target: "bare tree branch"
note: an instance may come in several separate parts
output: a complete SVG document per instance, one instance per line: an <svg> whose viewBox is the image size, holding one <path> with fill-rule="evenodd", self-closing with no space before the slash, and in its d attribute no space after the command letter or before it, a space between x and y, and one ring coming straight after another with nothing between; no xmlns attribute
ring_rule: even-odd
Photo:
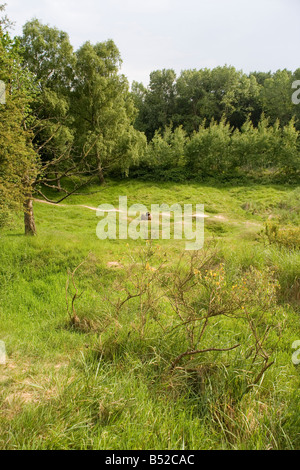
<svg viewBox="0 0 300 470"><path fill-rule="evenodd" d="M240 346L240 344L237 344L229 348L209 348L201 350L195 350L187 351L181 354L175 358L171 365L171 370L175 368L176 364L184 357L202 353L213 351L229 351L234 349Z"/></svg>

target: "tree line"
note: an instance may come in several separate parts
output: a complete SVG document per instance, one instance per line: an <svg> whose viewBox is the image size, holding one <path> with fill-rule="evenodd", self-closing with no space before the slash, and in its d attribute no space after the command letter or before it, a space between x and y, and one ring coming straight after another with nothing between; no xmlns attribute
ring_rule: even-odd
<svg viewBox="0 0 300 470"><path fill-rule="evenodd" d="M132 89L135 104L139 111L135 124L136 128L144 132L150 141L153 137L156 130L171 126L175 128L181 125L188 135L197 130L205 118L208 123L213 119L218 122L224 117L232 127L240 129L249 118L255 127L257 127L262 115L268 116L270 124L273 125L278 119L282 126L287 125L294 117L297 130L300 130L300 109L292 101L292 85L295 81L300 79L300 68L293 72L286 70L279 70L274 73L268 72L254 72L247 75L231 66L225 66L212 69L190 70L183 70L178 78L173 69L166 69L154 71L150 74L150 82L147 88L141 83L133 82Z"/></svg>
<svg viewBox="0 0 300 470"><path fill-rule="evenodd" d="M120 71L122 62L119 50L112 40L91 44L88 40L75 52L66 33L34 19L25 24L21 37L11 37L11 22L4 16L0 21L0 81L5 84L6 103L0 106L0 225L6 223L10 213L23 209L26 234L36 234L32 203L34 194L52 202L60 202L94 179L103 184L107 175L119 177L131 176L161 179L228 178L243 172L268 170L287 175L299 176L299 110L291 101L291 83L300 76L300 69L293 73L285 70L274 73L254 73L246 75L232 67L218 67L212 70L185 70L177 79L174 70L153 71L150 75L150 83L147 88L134 81L131 90L127 79ZM53 190L57 196L53 201Z"/></svg>

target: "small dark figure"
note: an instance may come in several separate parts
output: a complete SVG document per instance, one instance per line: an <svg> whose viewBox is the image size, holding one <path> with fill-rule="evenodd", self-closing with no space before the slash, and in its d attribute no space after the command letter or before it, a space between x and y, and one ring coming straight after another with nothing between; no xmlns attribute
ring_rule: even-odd
<svg viewBox="0 0 300 470"><path fill-rule="evenodd" d="M142 214L141 219L142 220L151 220L151 216L150 212L145 213L147 214Z"/></svg>

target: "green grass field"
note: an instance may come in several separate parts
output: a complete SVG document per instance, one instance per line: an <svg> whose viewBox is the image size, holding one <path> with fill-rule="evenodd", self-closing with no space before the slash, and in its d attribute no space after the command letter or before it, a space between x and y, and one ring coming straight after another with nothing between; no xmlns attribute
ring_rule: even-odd
<svg viewBox="0 0 300 470"><path fill-rule="evenodd" d="M24 237L22 217L0 234L0 339L6 343L7 363L0 366L0 449L13 449L300 449L300 415L299 411L300 369L292 363L292 343L300 338L299 318L300 290L300 249L269 243L263 233L267 220L276 220L280 226L297 228L300 222L299 189L291 186L212 186L201 184L148 183L130 180L119 182L110 181L102 188L91 186L81 194L72 196L56 206L36 201L34 205L38 237ZM128 196L128 205L138 202L150 207L152 203L204 204L206 214L203 256L211 256L207 265L196 270L220 281L198 280L182 304L186 311L200 312L208 306L207 292L219 292L221 278L224 285L220 299L230 310L230 293L248 273L251 300L231 300L237 304L235 313L210 319L201 344L204 348L228 347L238 342L242 346L230 351L215 351L183 357L172 367L173 360L189 348L189 336L192 330L179 323L175 313L172 286L168 297L163 295L163 278L169 282L175 272L183 276L189 268L177 266L185 245L185 240L157 240L150 243L143 240L99 240L96 236L96 211L82 206L96 207L104 202L118 206L118 197ZM254 384L253 379L259 369L258 359L248 355L253 335L240 319L245 308L253 317L259 315L263 293L265 302L270 301L260 324L260 328L272 327L266 345L273 363ZM69 308L75 290L69 275L69 287L66 293L68 275L83 261L87 260L74 275L75 286L82 295L75 298L76 322ZM136 282L144 283L145 295L130 299L120 308L120 303ZM278 283L275 300L268 299L271 280ZM224 267L226 284L218 269ZM149 294L159 300L149 304Z"/></svg>

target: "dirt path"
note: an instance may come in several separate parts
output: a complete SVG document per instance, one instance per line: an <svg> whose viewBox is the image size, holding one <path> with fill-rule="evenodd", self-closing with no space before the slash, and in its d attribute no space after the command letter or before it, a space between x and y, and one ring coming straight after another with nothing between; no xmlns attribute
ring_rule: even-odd
<svg viewBox="0 0 300 470"><path fill-rule="evenodd" d="M95 207L84 205L70 205L54 203L45 200L35 199L33 200L36 202L43 203L45 204L54 206L59 207L80 207L87 208L91 210L97 211L97 208Z"/></svg>
<svg viewBox="0 0 300 470"><path fill-rule="evenodd" d="M196 213L191 216L194 218L205 218L217 220L221 222L226 223L237 224L237 222L229 219L222 214L218 214L211 216L206 214ZM39 199L34 199L35 202L37 202L58 207L80 207L95 211L99 208L91 206L80 204L58 204L43 200ZM241 222L247 226L253 226L262 227L262 223L251 221L246 220ZM114 212L127 213L118 209L112 209L105 212ZM161 213L161 215L169 215L169 213ZM130 216L128 219L133 220Z"/></svg>
<svg viewBox="0 0 300 470"><path fill-rule="evenodd" d="M99 209L96 207L85 205L80 204L76 205L72 204L65 205L67 204L58 204L43 200L38 199L34 199L35 202L43 203L45 204L54 206L59 207L81 207L96 211ZM118 209L110 209L112 210L107 210L104 212L114 212L127 213L124 211L122 211ZM196 214L198 213L194 214L193 213L192 217L209 217L208 215L202 214ZM161 213L161 215L169 215L169 213Z"/></svg>

